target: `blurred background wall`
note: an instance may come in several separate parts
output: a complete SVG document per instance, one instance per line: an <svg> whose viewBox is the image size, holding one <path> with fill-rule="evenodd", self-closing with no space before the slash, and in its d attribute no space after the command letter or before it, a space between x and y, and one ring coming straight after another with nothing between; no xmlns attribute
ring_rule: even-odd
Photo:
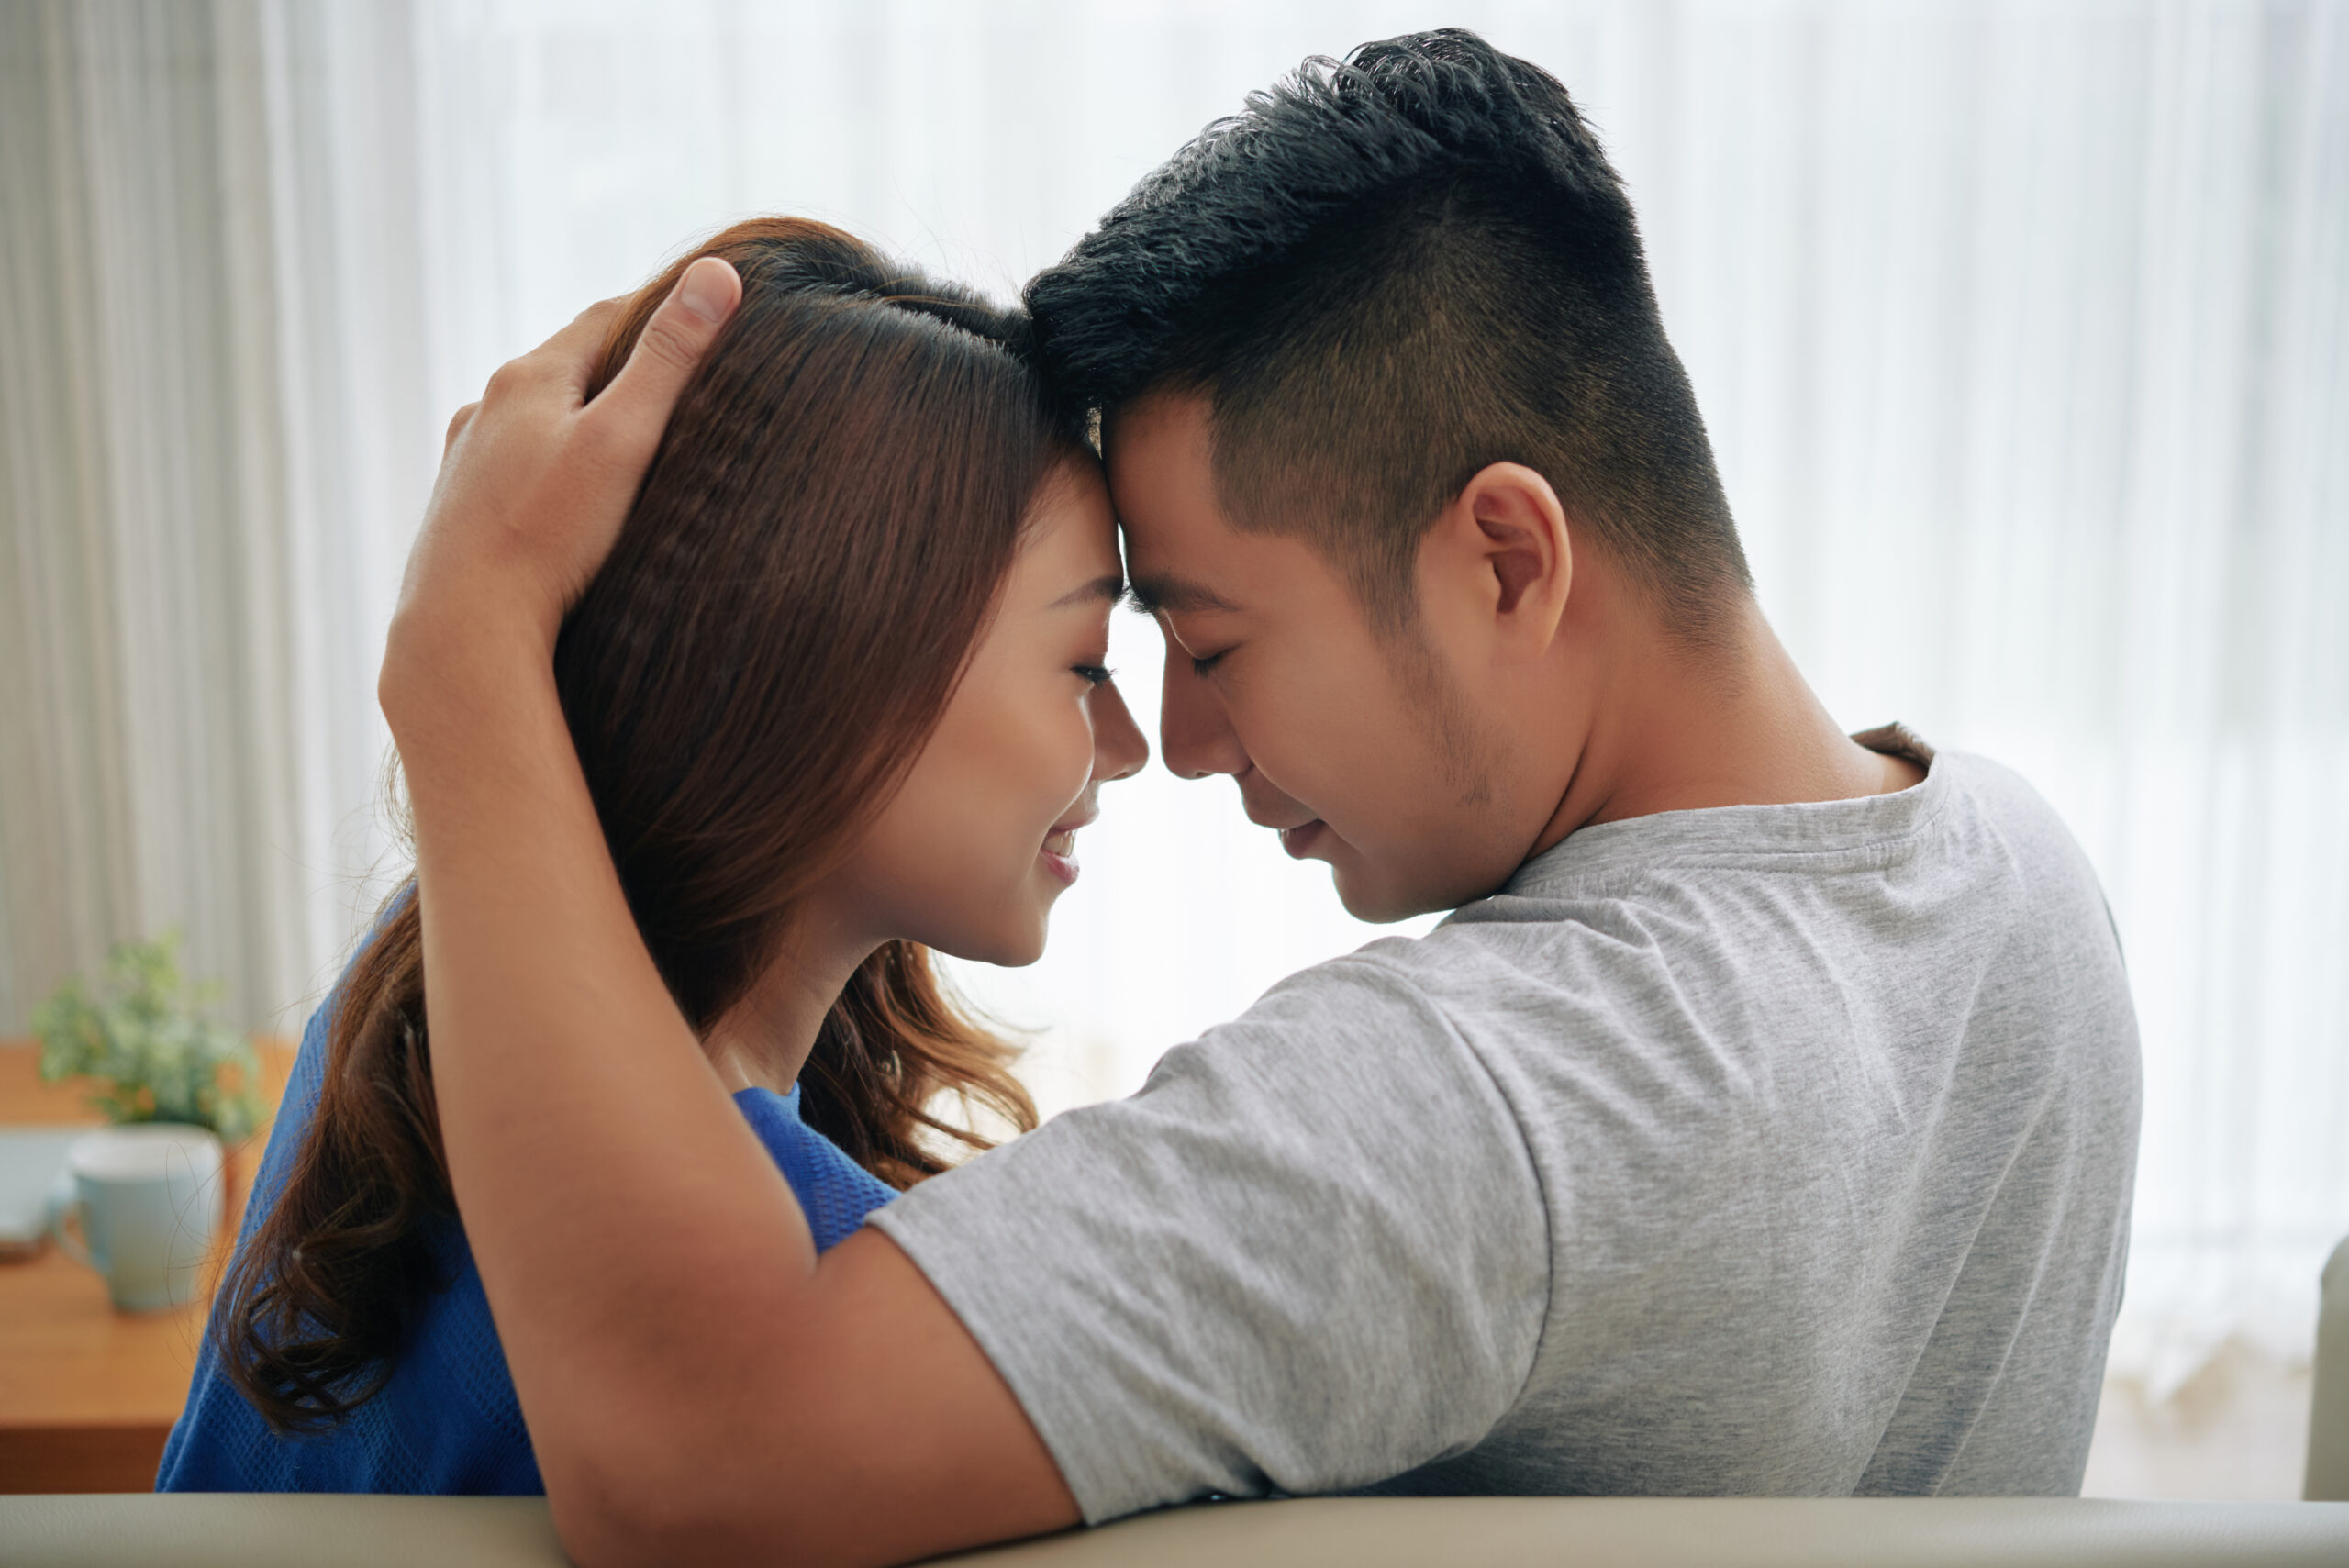
<svg viewBox="0 0 2349 1568"><path fill-rule="evenodd" d="M659 0L0 0L0 1033L112 940L177 925L242 1022L295 1029L400 865L381 797L386 746L371 693L383 628L447 418L498 364L729 217L781 209L825 217L1008 295L1185 139L1300 59L1416 27L1467 25L1560 75L1602 132L1641 209L1665 315L1699 392L1768 611L1831 709L1854 728L1892 718L2020 766L2062 810L2099 866L2130 957L2144 1034L2147 1113L2131 1279L2090 1490L2287 1496L2296 1480L2316 1265L2349 1218L2349 6L2337 0L1628 0L1551 5ZM1030 1074L1048 1107L1131 1090L1163 1048L1241 1008L1272 979L1374 935L1237 813L1230 790L1152 774L1112 791L1045 962L1022 974L960 968L975 997L1037 1037ZM1113 660L1145 726L1155 709L1156 635L1121 624Z"/></svg>

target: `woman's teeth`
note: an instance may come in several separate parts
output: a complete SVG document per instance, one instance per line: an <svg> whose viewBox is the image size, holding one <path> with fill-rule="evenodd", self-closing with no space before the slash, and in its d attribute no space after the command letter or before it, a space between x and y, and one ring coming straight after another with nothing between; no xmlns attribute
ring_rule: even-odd
<svg viewBox="0 0 2349 1568"><path fill-rule="evenodd" d="M1073 856L1074 848L1075 831L1072 829L1052 833L1043 841L1042 848L1048 852L1065 858Z"/></svg>

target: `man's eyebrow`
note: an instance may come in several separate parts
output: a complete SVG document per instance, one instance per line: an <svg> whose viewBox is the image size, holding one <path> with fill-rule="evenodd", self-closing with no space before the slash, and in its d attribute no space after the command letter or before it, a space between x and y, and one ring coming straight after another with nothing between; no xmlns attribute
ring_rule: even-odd
<svg viewBox="0 0 2349 1568"><path fill-rule="evenodd" d="M1096 579L1063 595L1048 607L1055 609L1087 602L1115 603L1126 596L1126 585L1122 575L1112 573Z"/></svg>
<svg viewBox="0 0 2349 1568"><path fill-rule="evenodd" d="M1143 614L1171 613L1235 612L1240 608L1208 587L1182 579L1165 576L1134 580L1127 593L1128 601Z"/></svg>

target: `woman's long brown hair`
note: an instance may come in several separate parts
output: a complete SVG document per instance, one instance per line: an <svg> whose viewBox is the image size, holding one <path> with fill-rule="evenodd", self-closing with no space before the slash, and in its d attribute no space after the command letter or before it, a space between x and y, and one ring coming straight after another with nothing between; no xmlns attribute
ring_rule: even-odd
<svg viewBox="0 0 2349 1568"><path fill-rule="evenodd" d="M852 237L815 222L766 218L732 227L642 289L610 332L592 386L608 382L686 263L703 253L725 257L743 277L743 302L685 392L613 551L565 623L554 655L561 701L634 918L675 1001L697 1034L707 1031L774 961L793 907L885 804L938 720L1012 562L1031 502L1054 467L1079 455L1082 439L1029 369L1024 317L886 262ZM275 1429L327 1426L383 1389L435 1269L427 1222L456 1212L437 1119L413 884L398 893L339 987L318 1103L283 1190L230 1268L212 1326L226 1373ZM1013 1051L963 1017L941 993L924 948L896 940L866 961L830 1011L801 1076L804 1118L883 1181L902 1188L942 1169L941 1139L983 1148L983 1137L935 1110L941 1097L985 1106L1025 1130L1036 1113L1008 1067Z"/></svg>

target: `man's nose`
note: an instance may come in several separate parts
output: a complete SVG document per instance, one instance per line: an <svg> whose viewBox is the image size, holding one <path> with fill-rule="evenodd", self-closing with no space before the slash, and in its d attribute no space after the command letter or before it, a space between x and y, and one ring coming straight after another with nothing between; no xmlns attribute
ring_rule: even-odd
<svg viewBox="0 0 2349 1568"><path fill-rule="evenodd" d="M1251 760L1230 725L1220 698L1208 679L1197 673L1187 652L1170 638L1162 684L1161 748L1166 767L1179 777L1197 779L1218 773L1237 775L1247 771Z"/></svg>

